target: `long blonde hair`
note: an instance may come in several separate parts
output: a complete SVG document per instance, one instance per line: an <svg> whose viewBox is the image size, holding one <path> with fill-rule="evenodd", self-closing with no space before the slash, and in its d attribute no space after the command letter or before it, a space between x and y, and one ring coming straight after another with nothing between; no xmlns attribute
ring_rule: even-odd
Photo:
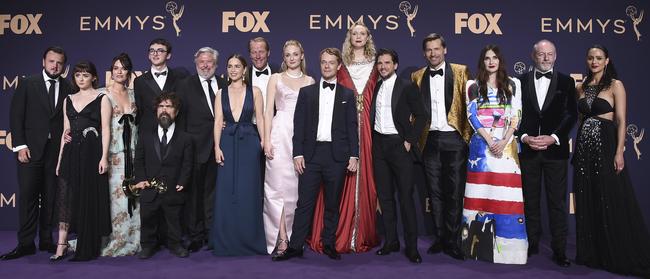
<svg viewBox="0 0 650 279"><path fill-rule="evenodd" d="M362 26L366 31L368 35L367 41L364 47L364 55L367 60L371 61L375 59L376 51L374 42L372 36L368 27L360 20L359 20L350 27L346 33L346 36L342 46L343 57L343 61L345 65L349 65L354 61L354 57L353 48L351 42L351 37L353 29L357 26Z"/></svg>
<svg viewBox="0 0 650 279"><path fill-rule="evenodd" d="M300 42L296 40L292 39L287 41L286 41L283 47L282 51L282 55L283 61L281 65L281 69L282 71L286 71L288 67L284 61L284 52L288 46L294 46L298 47L303 55L303 57L301 60L300 67L302 72L305 73L306 71L306 58L304 58L304 50Z"/></svg>

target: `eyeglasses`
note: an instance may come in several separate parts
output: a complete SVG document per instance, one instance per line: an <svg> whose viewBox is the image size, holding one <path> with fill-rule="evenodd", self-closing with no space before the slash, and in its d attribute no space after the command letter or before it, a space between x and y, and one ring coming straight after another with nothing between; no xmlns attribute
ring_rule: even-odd
<svg viewBox="0 0 650 279"><path fill-rule="evenodd" d="M152 48L148 50L149 54L162 54L167 52L167 50L161 48L157 49L154 49Z"/></svg>

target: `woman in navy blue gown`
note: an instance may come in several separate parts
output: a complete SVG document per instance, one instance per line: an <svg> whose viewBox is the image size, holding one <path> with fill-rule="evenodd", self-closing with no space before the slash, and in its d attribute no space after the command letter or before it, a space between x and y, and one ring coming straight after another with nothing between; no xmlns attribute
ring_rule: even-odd
<svg viewBox="0 0 650 279"><path fill-rule="evenodd" d="M262 214L263 200L261 169L262 151L262 141L260 136L263 132L263 100L259 88L246 85L243 78L246 68L246 60L241 56L236 54L229 57L227 61L227 70L229 81L229 86L217 92L214 105L215 111L215 122L214 131L216 163L220 165L217 177L213 223L210 232L209 244L213 249L213 254L217 256L239 256L244 255L267 254ZM252 123L253 114L257 120L257 126Z"/></svg>

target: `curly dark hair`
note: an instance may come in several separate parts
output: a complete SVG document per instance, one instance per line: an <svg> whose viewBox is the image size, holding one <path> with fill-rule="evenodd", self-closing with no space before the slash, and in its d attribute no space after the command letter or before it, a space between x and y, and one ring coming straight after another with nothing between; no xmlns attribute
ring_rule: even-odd
<svg viewBox="0 0 650 279"><path fill-rule="evenodd" d="M153 106L154 111L156 111L159 104L167 100L169 100L176 111L178 113L180 109L181 105L181 100L175 92L169 91L164 91L154 99Z"/></svg>

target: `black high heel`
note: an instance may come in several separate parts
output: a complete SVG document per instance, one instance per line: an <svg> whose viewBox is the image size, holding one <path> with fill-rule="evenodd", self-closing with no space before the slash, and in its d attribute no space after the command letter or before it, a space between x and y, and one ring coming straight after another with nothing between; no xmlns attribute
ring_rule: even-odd
<svg viewBox="0 0 650 279"><path fill-rule="evenodd" d="M55 254L50 257L50 262L55 262L60 261L64 259L68 256L68 252L70 245L67 243L63 243L65 244L57 244L57 248L59 246L65 246L65 248L62 255L60 256Z"/></svg>

